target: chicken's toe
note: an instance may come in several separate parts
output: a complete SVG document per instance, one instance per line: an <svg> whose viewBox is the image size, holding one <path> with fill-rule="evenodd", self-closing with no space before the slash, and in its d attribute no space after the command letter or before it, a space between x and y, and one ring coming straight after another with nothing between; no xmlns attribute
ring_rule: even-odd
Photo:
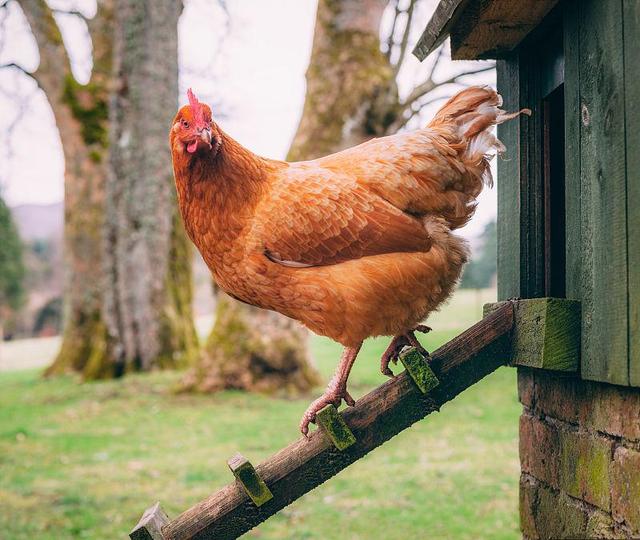
<svg viewBox="0 0 640 540"><path fill-rule="evenodd" d="M341 405L343 399L349 406L355 406L355 401L346 389L340 390L328 390L319 398L312 402L305 412L300 423L300 430L305 437L308 437L309 427L309 423L315 423L317 413L330 403L337 408Z"/></svg>

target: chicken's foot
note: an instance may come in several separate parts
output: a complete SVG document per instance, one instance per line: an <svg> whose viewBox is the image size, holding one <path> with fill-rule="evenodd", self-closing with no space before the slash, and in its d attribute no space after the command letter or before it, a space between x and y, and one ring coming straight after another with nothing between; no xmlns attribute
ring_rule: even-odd
<svg viewBox="0 0 640 540"><path fill-rule="evenodd" d="M392 378L395 376L389 367L390 362L397 364L400 353L405 346L411 346L415 348L428 359L429 355L428 351L419 343L414 333L415 332L427 333L431 331L431 328L425 325L417 325L414 329L402 334L395 336L381 357L381 373Z"/></svg>
<svg viewBox="0 0 640 540"><path fill-rule="evenodd" d="M355 401L349 393L347 389L347 382L350 371L361 347L362 342L355 347L345 347L341 359L334 375L322 396L311 403L301 419L300 426L300 430L307 438L309 423L315 423L316 414L327 405L332 404L338 408L343 400L350 406L355 405Z"/></svg>

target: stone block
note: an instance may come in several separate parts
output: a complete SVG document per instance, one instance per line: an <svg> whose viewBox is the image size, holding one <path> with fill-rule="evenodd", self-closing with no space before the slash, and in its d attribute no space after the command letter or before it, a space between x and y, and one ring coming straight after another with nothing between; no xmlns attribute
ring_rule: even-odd
<svg viewBox="0 0 640 540"><path fill-rule="evenodd" d="M561 454L560 435L557 429L536 417L524 413L520 418L520 436L519 440L520 448L521 470L555 488L559 487L559 471L558 466Z"/></svg>
<svg viewBox="0 0 640 540"><path fill-rule="evenodd" d="M619 446L615 450L612 466L612 512L615 519L619 521L623 521L634 534L640 536L640 452Z"/></svg>
<svg viewBox="0 0 640 540"><path fill-rule="evenodd" d="M570 495L576 498L583 500L608 512L611 508L609 465L611 461L613 443L609 440L595 434L561 430L560 437L561 456L560 461L560 488Z"/></svg>

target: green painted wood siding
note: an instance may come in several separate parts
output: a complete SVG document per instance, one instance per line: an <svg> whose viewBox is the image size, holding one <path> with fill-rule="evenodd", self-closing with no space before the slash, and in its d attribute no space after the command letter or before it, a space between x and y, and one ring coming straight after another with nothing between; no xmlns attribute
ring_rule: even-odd
<svg viewBox="0 0 640 540"><path fill-rule="evenodd" d="M565 77L565 112L566 296L582 302L582 329L581 374L582 378L622 385L640 386L640 4L637 0L567 0L562 4L563 18ZM536 205L535 171L531 173L531 164L539 147L527 133L536 133L538 124L525 119L499 127L499 135L507 146L507 159L498 162L498 299L539 296L536 287L536 262L528 239L540 226ZM531 82L538 60L523 49L498 62L498 86L509 110L532 105Z"/></svg>
<svg viewBox="0 0 640 540"><path fill-rule="evenodd" d="M640 2L636 0L624 0L623 6L624 58L625 80L625 124L626 146L627 204L628 275L629 297L629 376L631 385L640 387Z"/></svg>
<svg viewBox="0 0 640 540"><path fill-rule="evenodd" d="M622 2L618 0L581 0L578 4L578 31L580 135L581 221L582 234L581 299L583 308L582 327L582 358L581 371L583 378L625 385L629 384L628 365L628 299L626 206L625 140L624 67ZM573 104L574 114L578 104Z"/></svg>

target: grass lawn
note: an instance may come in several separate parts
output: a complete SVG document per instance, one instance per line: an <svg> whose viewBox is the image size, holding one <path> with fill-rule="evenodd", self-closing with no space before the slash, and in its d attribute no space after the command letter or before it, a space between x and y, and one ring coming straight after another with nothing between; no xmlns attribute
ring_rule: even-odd
<svg viewBox="0 0 640 540"><path fill-rule="evenodd" d="M43 381L38 370L0 372L0 539L124 538L145 508L159 499L172 517L232 479L224 461L239 450L256 464L297 437L297 422L312 396L289 400L226 391L212 396L174 395L172 391L180 373L157 373L128 377L122 381L79 384L72 376ZM439 539L518 538L517 509L517 422L520 409L516 397L515 371L503 367L454 401L352 466L246 535L247 538L282 539ZM356 399L384 380L378 371L378 358L387 341L369 341L355 366L350 388ZM339 354L338 346L317 337L313 342L314 355L325 379L329 378ZM451 329L430 334L424 342L431 349L458 333Z"/></svg>

